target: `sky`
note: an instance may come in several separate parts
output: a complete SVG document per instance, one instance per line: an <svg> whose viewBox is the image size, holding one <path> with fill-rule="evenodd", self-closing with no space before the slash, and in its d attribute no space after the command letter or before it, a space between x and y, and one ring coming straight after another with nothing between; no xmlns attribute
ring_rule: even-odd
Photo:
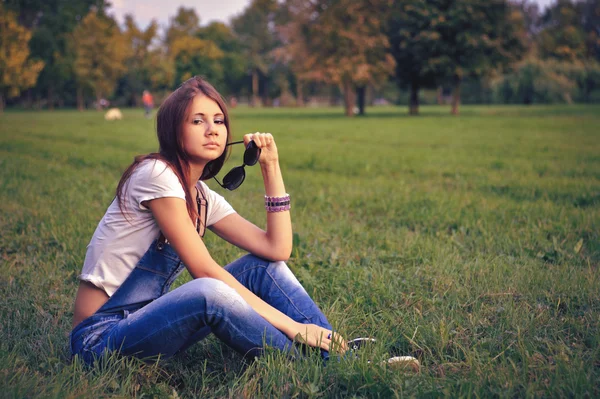
<svg viewBox="0 0 600 399"><path fill-rule="evenodd" d="M112 12L108 12L114 15L119 23L123 23L125 14L131 13L139 27L145 28L153 18L163 27L167 26L170 18L176 14L177 9L181 6L190 7L194 7L202 25L206 25L214 21L229 23L231 18L242 13L251 0L151 0L112 0ZM556 0L534 0L543 9Z"/></svg>
<svg viewBox="0 0 600 399"><path fill-rule="evenodd" d="M134 15L134 19L139 27L146 28L153 18L163 27L167 26L170 18L174 17L179 7L183 6L187 8L193 7L200 19L200 25L206 25L214 21L218 21L228 23L231 18L242 13L245 8L251 0L153 0L111 0L112 6L108 14L113 14L119 23L123 23L125 15L129 13Z"/></svg>

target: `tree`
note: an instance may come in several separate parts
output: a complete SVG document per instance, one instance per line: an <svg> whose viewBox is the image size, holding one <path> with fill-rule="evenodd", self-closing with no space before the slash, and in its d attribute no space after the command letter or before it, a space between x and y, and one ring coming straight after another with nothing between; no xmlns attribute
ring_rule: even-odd
<svg viewBox="0 0 600 399"><path fill-rule="evenodd" d="M441 35L439 31L439 25L445 21L446 17L438 2L430 1L410 0L395 2L390 11L386 30L390 43L390 51L395 60L395 76L400 89L408 86L410 90L409 109L409 115L419 115L419 89L424 88L432 88L436 86L444 72L441 66L445 61L442 57L442 46Z"/></svg>
<svg viewBox="0 0 600 399"><path fill-rule="evenodd" d="M214 84L223 80L223 68L220 62L224 55L214 42L200 39L194 36L182 36L175 39L170 49L170 53L175 63L175 75L178 82L184 81L195 75L201 75Z"/></svg>
<svg viewBox="0 0 600 399"><path fill-rule="evenodd" d="M176 16L170 19L170 23L165 35L165 44L169 50L176 40L183 37L191 37L196 35L200 29L200 19L193 8L186 8L182 6L178 8Z"/></svg>
<svg viewBox="0 0 600 399"><path fill-rule="evenodd" d="M69 36L81 18L87 14L92 7L103 13L107 6L103 0L13 0L6 2L6 6L17 13L19 22L33 32L29 45L31 51L30 56L34 59L42 60L45 64L34 87L27 91L29 97L34 95L38 98L45 97L48 108L52 109L57 101L59 105L64 103L65 98L69 98L69 89L73 84L73 67L75 56L69 46L68 41Z"/></svg>
<svg viewBox="0 0 600 399"><path fill-rule="evenodd" d="M276 0L253 0L243 13L232 21L232 26L234 31L242 44L249 68L252 89L251 106L257 105L259 100L259 80L261 73L264 77L268 72L271 51L276 47L276 36L274 30L275 13L278 6ZM267 89L263 87L263 104L267 99Z"/></svg>
<svg viewBox="0 0 600 399"><path fill-rule="evenodd" d="M273 50L273 57L275 61L287 66L293 75L296 81L296 105L300 106L304 106L304 97L303 88L305 83L310 80L317 80L321 77L318 72L311 69L311 65L314 64L313 58L307 46L308 39L306 28L310 22L310 18L312 11L311 5L305 1L301 0L288 0L281 5L276 28L279 40L279 46Z"/></svg>
<svg viewBox="0 0 600 399"><path fill-rule="evenodd" d="M584 32L588 58L592 58L600 62L600 2L597 0L583 0L579 5L582 18L582 25Z"/></svg>
<svg viewBox="0 0 600 399"><path fill-rule="evenodd" d="M187 9L180 7L176 16L172 18L166 34L165 42L168 46L167 53L172 61L174 66L175 81L180 82L184 81L195 75L202 75L213 84L217 85L223 81L224 72L223 66L220 62L224 55L217 45L212 40L205 40L200 38L201 29L199 25L200 20L193 8Z"/></svg>
<svg viewBox="0 0 600 399"><path fill-rule="evenodd" d="M159 89L168 90L172 89L175 75L175 66L172 60L163 48L159 47L151 51L149 55L149 73L150 87L156 90Z"/></svg>
<svg viewBox="0 0 600 399"><path fill-rule="evenodd" d="M3 8L0 3L0 113L4 108L4 97L10 98L18 96L23 89L26 89L35 85L39 74L44 66L43 61L37 61L30 59L30 52L28 44L31 37L31 32L24 27L18 24L16 14Z"/></svg>
<svg viewBox="0 0 600 399"><path fill-rule="evenodd" d="M480 78L495 73L500 73L522 58L526 51L526 33L521 12L514 6L505 0L444 0L435 2L440 4L440 10L445 18L435 27L441 36L441 45L437 48L439 55L436 59L446 78L453 85L452 108L451 112L457 115L460 102L460 86L463 78L468 76Z"/></svg>
<svg viewBox="0 0 600 399"><path fill-rule="evenodd" d="M222 81L214 83L219 86L219 92L231 94L241 92L246 74L247 67L247 62L243 54L242 45L230 27L220 22L214 22L205 27L201 27L197 35L201 39L214 42L223 53L223 55L219 62L223 71Z"/></svg>
<svg viewBox="0 0 600 399"><path fill-rule="evenodd" d="M98 105L103 96L108 96L113 92L117 80L125 70L124 60L128 55L128 50L124 38L114 20L98 14L95 10L91 10L83 19L73 32L72 39L73 46L76 57L74 68L77 81L79 86L78 91L78 108L83 109L83 90L89 87L94 93Z"/></svg>
<svg viewBox="0 0 600 399"><path fill-rule="evenodd" d="M538 40L538 46L541 58L552 58L559 61L573 62L577 60L583 60L586 56L586 47L585 34L582 28L582 18L579 12L577 5L568 0L560 0L545 11L542 20L542 25L544 29L539 33Z"/></svg>
<svg viewBox="0 0 600 399"><path fill-rule="evenodd" d="M138 106L141 93L146 89L152 88L156 88L151 78L153 74L153 69L159 66L154 64L154 59L151 47L154 40L157 37L158 25L154 19L145 30L141 30L136 24L132 15L125 15L125 29L123 33L123 38L128 48L128 56L124 61L126 72L123 76L120 83L120 94L128 98L128 103L132 105Z"/></svg>
<svg viewBox="0 0 600 399"><path fill-rule="evenodd" d="M321 80L327 83L338 85L343 93L346 116L352 116L357 94L361 95L368 84L377 85L388 77L393 69L393 59L387 52L389 45L388 38L384 33L382 24L386 2L382 0L319 0L313 2L308 21L299 28L305 33L307 53L311 56L307 59L307 67ZM360 112L364 114L364 101L359 101Z"/></svg>
<svg viewBox="0 0 600 399"><path fill-rule="evenodd" d="M516 65L513 71L494 80L493 84L499 101L506 103L520 103L522 104L572 102L572 93L576 86L576 82L573 75L582 67L555 60L543 60L532 55Z"/></svg>

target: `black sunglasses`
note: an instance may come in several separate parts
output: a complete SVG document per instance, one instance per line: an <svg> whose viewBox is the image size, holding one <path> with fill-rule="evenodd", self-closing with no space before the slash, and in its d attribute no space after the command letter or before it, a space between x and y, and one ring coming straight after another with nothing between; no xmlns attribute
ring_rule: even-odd
<svg viewBox="0 0 600 399"><path fill-rule="evenodd" d="M250 141L244 153L243 160L243 164L232 169L224 176L222 184L216 177L213 176L214 180L222 187L231 191L237 189L242 184L245 179L245 166L252 166L256 164L260 158L261 150L253 141ZM226 146L244 143L242 141L238 141L227 144Z"/></svg>

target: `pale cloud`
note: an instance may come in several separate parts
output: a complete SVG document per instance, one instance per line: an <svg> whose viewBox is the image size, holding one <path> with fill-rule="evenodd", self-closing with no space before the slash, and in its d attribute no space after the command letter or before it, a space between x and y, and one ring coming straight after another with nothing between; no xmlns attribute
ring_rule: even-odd
<svg viewBox="0 0 600 399"><path fill-rule="evenodd" d="M113 0L109 13L116 17L117 21L123 23L125 14L132 14L138 26L145 28L153 18L163 27L167 26L170 18L174 17L179 7L194 8L196 13L200 18L201 25L205 25L214 21L218 21L228 23L231 18L242 13L245 7L250 4L250 0L223 0L219 2L212 0L183 0L175 1L153 0Z"/></svg>
<svg viewBox="0 0 600 399"><path fill-rule="evenodd" d="M193 7L200 18L201 25L205 25L214 21L229 23L231 18L242 13L245 8L250 4L251 0L177 0L173 1L155 0L111 0L112 6L109 13L115 16L118 22L123 23L125 14L132 14L138 26L145 28L153 18L164 28L168 25L169 19L175 16L177 9L181 6L188 8ZM557 0L534 0L542 10Z"/></svg>

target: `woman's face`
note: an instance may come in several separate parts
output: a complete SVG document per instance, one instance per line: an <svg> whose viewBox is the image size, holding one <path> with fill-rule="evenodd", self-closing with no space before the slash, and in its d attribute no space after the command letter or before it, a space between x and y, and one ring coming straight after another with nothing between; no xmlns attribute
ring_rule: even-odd
<svg viewBox="0 0 600 399"><path fill-rule="evenodd" d="M227 141L227 131L224 114L216 102L203 94L198 94L193 99L190 105L188 114L182 125L182 132L184 149L192 161L206 164L208 162L218 158L224 152Z"/></svg>

